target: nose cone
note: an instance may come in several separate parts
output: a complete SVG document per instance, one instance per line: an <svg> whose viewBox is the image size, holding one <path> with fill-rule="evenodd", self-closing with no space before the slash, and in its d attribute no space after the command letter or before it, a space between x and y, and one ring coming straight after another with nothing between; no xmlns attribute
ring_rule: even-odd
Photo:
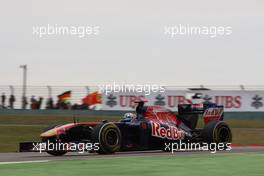
<svg viewBox="0 0 264 176"><path fill-rule="evenodd" d="M51 129L41 134L40 137L50 137L58 135L57 134L57 130L55 129Z"/></svg>

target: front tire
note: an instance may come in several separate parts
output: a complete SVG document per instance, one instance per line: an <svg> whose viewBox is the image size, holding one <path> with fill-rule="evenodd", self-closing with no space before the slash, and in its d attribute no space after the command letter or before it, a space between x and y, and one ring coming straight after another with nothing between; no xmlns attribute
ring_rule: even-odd
<svg viewBox="0 0 264 176"><path fill-rule="evenodd" d="M92 134L92 141L95 143L99 143L99 150L96 151L97 153L102 154L111 154L119 151L121 147L121 133L118 127L113 123L109 123L104 123L100 124L95 127L94 128Z"/></svg>
<svg viewBox="0 0 264 176"><path fill-rule="evenodd" d="M47 151L48 154L55 156L62 156L66 154L68 152L66 151L57 151L53 150L55 151Z"/></svg>
<svg viewBox="0 0 264 176"><path fill-rule="evenodd" d="M47 153L54 156L62 156L66 154L67 152L67 150L47 150L47 147L48 140L50 144L54 144L55 145L56 144L56 140L55 140L52 138L49 138L41 140L46 143L46 149L47 151L45 152Z"/></svg>

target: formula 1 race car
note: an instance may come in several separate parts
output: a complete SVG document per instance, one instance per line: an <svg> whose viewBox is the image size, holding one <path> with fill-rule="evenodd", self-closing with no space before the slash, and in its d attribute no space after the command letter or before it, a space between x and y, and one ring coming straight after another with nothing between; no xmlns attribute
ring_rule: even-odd
<svg viewBox="0 0 264 176"><path fill-rule="evenodd" d="M100 154L108 154L124 151L151 150L164 150L164 143L169 142L179 142L179 141L188 143L192 142L199 143L222 143L226 144L231 142L232 136L229 126L223 121L224 115L224 107L212 103L208 104L182 104L178 105L178 115L160 106L144 106L144 101L140 101L137 106L135 114L130 113L126 113L124 117L118 122L110 122L106 120L99 122L86 122L78 123L78 122L54 126L48 129L40 135L43 142L53 142L58 141L66 143L90 143L97 144L98 150L94 151ZM54 149L54 150L45 151L52 155L58 156L66 154L68 150L60 150ZM197 128L197 124L199 117L202 117L204 124L204 128ZM20 151L25 151L26 147L22 145L20 147Z"/></svg>

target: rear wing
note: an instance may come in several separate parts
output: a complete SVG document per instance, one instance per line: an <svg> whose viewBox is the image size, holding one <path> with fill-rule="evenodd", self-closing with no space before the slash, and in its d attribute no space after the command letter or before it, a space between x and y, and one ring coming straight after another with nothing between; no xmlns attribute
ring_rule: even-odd
<svg viewBox="0 0 264 176"><path fill-rule="evenodd" d="M203 119L205 124L206 124L212 121L218 121L223 120L224 116L224 106L215 104L213 103L209 103L211 104L179 104L178 107L178 114L181 115L194 114L201 115Z"/></svg>
<svg viewBox="0 0 264 176"><path fill-rule="evenodd" d="M179 104L178 107L178 114L202 114L204 112L204 108L203 104Z"/></svg>

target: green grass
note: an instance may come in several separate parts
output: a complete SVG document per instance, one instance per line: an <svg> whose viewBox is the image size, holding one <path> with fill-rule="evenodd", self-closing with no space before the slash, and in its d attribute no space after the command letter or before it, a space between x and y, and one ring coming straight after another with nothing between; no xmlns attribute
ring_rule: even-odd
<svg viewBox="0 0 264 176"><path fill-rule="evenodd" d="M4 116L0 116L0 152L13 152L18 151L19 142L34 141L38 141L40 133L47 127L51 125L58 124L63 124L73 122L72 117L64 117L48 116L50 117L42 116L35 117L31 116L26 117L20 116L10 116L6 117ZM233 134L233 143L240 144L264 144L264 120L227 120L227 122L230 126L232 130ZM104 119L108 119L110 121L117 121L120 117L109 116L110 117L81 117L78 119L82 122L83 121L100 121ZM202 128L202 123L200 120L198 126Z"/></svg>
<svg viewBox="0 0 264 176"><path fill-rule="evenodd" d="M55 124L62 124L74 122L73 117L67 117L63 116L59 117L55 116L36 116L38 117L30 116L0 116L0 125L6 124L9 125L15 124L26 125L45 125L47 126ZM120 119L120 117L111 116L107 117L89 116L91 117L80 117L76 118L81 122L90 121L100 121L106 119L107 119L110 121L114 121Z"/></svg>
<svg viewBox="0 0 264 176"><path fill-rule="evenodd" d="M264 128L232 128L233 139L232 143L235 144L240 144L244 145L251 144L264 144Z"/></svg>
<svg viewBox="0 0 264 176"><path fill-rule="evenodd" d="M14 175L17 176L63 176L82 175L125 176L139 175L146 176L173 176L177 175L184 176L193 176L197 175L210 176L261 176L264 172L264 154L213 154L209 155L179 156L169 156L143 157L113 158L106 159L84 160L60 161L53 161L45 163L10 164L6 165L0 165L0 176Z"/></svg>
<svg viewBox="0 0 264 176"><path fill-rule="evenodd" d="M0 142L1 140L0 147L0 152L13 152L18 151L19 143L19 142L34 141L39 141L39 135L42 131L45 126L1 126L0 129Z"/></svg>

